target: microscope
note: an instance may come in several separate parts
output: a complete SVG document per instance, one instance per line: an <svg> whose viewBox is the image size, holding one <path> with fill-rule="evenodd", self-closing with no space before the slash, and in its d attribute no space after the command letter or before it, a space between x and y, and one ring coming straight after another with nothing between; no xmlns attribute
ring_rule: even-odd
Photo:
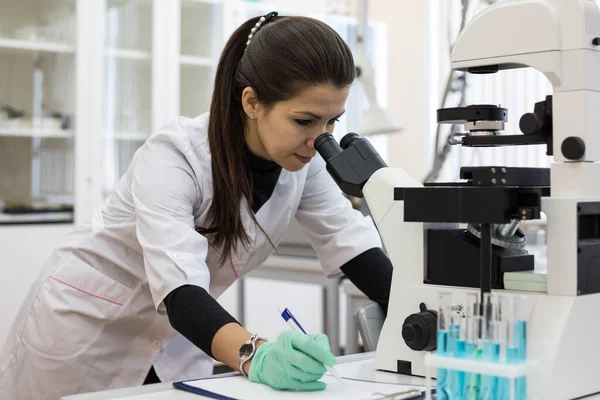
<svg viewBox="0 0 600 400"><path fill-rule="evenodd" d="M438 294L441 290L462 296L466 293L500 292L508 296L526 295L528 304L528 359L538 360L542 394L540 398L551 400L571 399L600 392L600 374L597 369L600 355L600 132L600 10L596 0L500 0L475 16L459 35L451 55L452 69L487 75L508 69L530 67L542 72L553 85L553 93L535 104L533 111L522 116L519 123L522 134L500 134L508 117L508 110L494 105L478 105L437 110L438 123L464 124L465 132L452 139L455 144L474 147L544 144L553 161L550 169L510 168L501 165L461 168L461 182L423 184L401 169L388 167L367 140L350 133L337 143L329 133L321 135L314 145L327 163L328 172L347 195L365 198L394 268L388 313L379 340L376 355L376 369L417 376L425 376L424 355L435 349ZM546 291L518 291L505 283L505 275L518 280L534 273L533 257L524 248L527 239L519 227L520 221L540 218L541 211L547 215L547 254Z"/></svg>

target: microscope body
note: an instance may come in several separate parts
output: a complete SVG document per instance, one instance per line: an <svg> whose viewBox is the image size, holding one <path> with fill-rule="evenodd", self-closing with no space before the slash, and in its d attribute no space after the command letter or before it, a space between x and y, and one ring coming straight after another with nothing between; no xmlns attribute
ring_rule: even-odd
<svg viewBox="0 0 600 400"><path fill-rule="evenodd" d="M473 73L492 73L506 69L532 67L544 73L553 86L553 95L536 105L536 114L521 119L521 128L526 135L473 136L464 138L463 145L482 146L545 143L554 159L545 185L500 184L500 179L494 181L498 196L508 200L497 208L503 215L468 214L473 207L464 207L472 193L489 193L487 186L445 188L425 186L401 169L378 165L351 184L355 186L352 195L363 194L394 268L388 313L379 339L376 357L376 369L418 376L425 376L424 356L430 345L420 349L408 340L418 336L424 344L437 328L430 322L407 327L409 318L425 310L438 310L438 293L442 290L453 293L457 298L483 289L456 282L447 285L429 280L428 248L431 244L431 230L440 229L435 223L481 223L481 243L484 243L484 227L494 223L507 224L523 215L523 219L537 219L541 210L547 215L547 288L545 292L523 292L496 287L488 287L510 296L526 295L530 311L528 322L528 359L539 360L543 400L569 399L600 392L597 364L600 359L600 207L600 37L600 11L595 0L501 0L485 9L464 28L453 47L452 68ZM427 202L418 203L421 195L434 198L438 194L450 193L448 199L458 199L446 218L428 217L427 211L415 214L415 207L432 208ZM482 285L490 278L481 274ZM340 176L330 172L339 185ZM445 268L454 268L450 259Z"/></svg>
<svg viewBox="0 0 600 400"><path fill-rule="evenodd" d="M563 400L600 392L600 381L597 375L597 361L600 357L600 318L596 315L600 306L600 184L600 64L600 13L596 2L584 0L505 0L490 6L465 27L453 49L452 68L477 73L513 68L532 67L544 73L553 86L552 103L552 147L549 152L554 156L550 174L551 195L542 197L542 209L547 217L548 246L547 293L513 293L527 295L530 306L528 333L528 358L539 360L543 399ZM425 284L423 227L404 221L402 214L390 212L377 223L394 265L394 275L389 310L377 349L376 364L378 369L400 372L409 368L412 375L425 375L424 352L411 350L401 338L403 320L425 302L429 308L436 309L439 286ZM365 187L365 196L371 210L371 196L370 191L386 183L375 173ZM458 294L470 290L463 287L444 287ZM392 207L404 209L400 201Z"/></svg>

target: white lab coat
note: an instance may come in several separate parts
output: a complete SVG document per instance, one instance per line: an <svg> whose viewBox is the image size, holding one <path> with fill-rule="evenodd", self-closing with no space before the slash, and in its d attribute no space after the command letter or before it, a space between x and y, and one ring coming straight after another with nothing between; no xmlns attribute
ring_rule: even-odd
<svg viewBox="0 0 600 400"><path fill-rule="evenodd" d="M251 241L250 249L239 248L222 267L217 263L221 252L209 246L207 240L195 231L195 227L204 225L213 194L210 155L207 137L208 114L193 119L181 118L152 135L135 155L128 169L108 201L94 216L89 224L74 231L50 257L21 308L0 358L0 398L4 400L53 399L66 395L142 384L151 365L160 356L156 363L157 372L164 381L192 377L212 372L205 361L208 357L198 350L193 352L181 350L192 345L180 335L163 347L175 334L168 320L163 300L172 290L185 284L201 286L217 299L236 279L264 262L273 250L267 238L252 224L250 214L242 207L244 225ZM276 246L294 215L305 229L327 276L340 274L339 267L362 252L382 245L371 219L354 210L327 173L322 159L317 156L303 169L297 172L282 171L272 196L258 211L256 219Z"/></svg>

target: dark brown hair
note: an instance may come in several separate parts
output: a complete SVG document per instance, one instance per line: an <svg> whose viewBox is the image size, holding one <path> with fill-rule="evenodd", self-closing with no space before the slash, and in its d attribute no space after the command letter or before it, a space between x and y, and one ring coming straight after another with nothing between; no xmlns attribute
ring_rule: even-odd
<svg viewBox="0 0 600 400"><path fill-rule="evenodd" d="M272 18L257 31L246 48L248 36L260 17L252 18L239 27L229 39L221 55L217 69L209 117L208 136L210 148L214 196L208 214L207 226L198 228L198 232L208 237L213 247L222 249L221 264L227 259L231 251L236 251L238 243L249 245L249 239L244 229L241 214L242 198L246 199L252 219L257 223L252 210L252 188L247 172L244 131L246 116L242 107L241 94L247 86L254 90L260 103L266 107L291 98L307 87L328 84L341 88L349 86L355 80L355 68L352 54L348 46L334 30L326 24L313 18L280 16Z"/></svg>

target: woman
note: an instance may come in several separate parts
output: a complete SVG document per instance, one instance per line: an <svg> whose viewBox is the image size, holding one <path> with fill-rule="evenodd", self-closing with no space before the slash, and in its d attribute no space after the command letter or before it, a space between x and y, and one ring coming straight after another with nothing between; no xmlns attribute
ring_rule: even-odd
<svg viewBox="0 0 600 400"><path fill-rule="evenodd" d="M285 331L273 343L245 329L214 300L238 278L264 262L278 244L291 219L296 217L306 232L328 277L344 272L370 298L383 304L387 303L393 267L380 248L381 242L372 221L354 210L326 172L322 158L315 156L314 139L323 132L333 131L336 120L342 115L349 90L356 73L350 49L328 25L310 18L270 15L249 20L234 32L224 49L218 66L210 112L193 119L181 118L157 132L139 149L106 205L93 218L91 224L74 231L52 255L25 301L0 358L0 399L55 399L63 395L137 385L153 380L155 359L164 372L157 375L167 381L165 365L177 373L172 379L210 374L211 369L200 372L208 355L247 375L249 379L278 389L319 390L326 386L319 380L325 371L323 364L335 364L325 335L305 335ZM187 343L199 349L196 353L181 350ZM173 368L173 360L186 368Z"/></svg>

